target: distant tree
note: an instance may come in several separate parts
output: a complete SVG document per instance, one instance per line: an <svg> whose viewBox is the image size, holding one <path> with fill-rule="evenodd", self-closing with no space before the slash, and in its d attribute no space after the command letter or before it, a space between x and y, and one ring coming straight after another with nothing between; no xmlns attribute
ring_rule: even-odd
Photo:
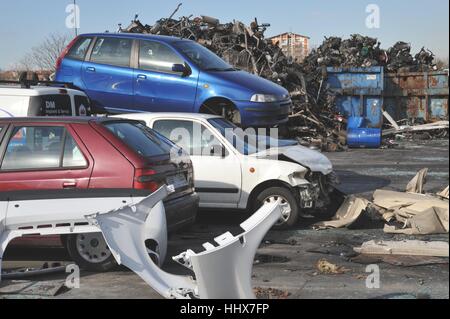
<svg viewBox="0 0 450 319"><path fill-rule="evenodd" d="M67 34L51 34L45 38L42 43L32 48L19 62L14 65L12 69L16 71L37 71L41 70L50 71L55 71L56 62L58 58L62 52L66 47L71 37Z"/></svg>
<svg viewBox="0 0 450 319"><path fill-rule="evenodd" d="M17 62L12 64L8 67L9 70L17 72L30 71L32 71L36 69L28 56L28 53L27 56L26 56L22 58Z"/></svg>

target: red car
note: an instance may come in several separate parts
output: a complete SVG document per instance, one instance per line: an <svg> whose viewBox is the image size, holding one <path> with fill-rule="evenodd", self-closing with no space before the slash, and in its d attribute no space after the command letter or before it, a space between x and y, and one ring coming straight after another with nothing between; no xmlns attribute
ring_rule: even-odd
<svg viewBox="0 0 450 319"><path fill-rule="evenodd" d="M50 118L26 118L0 119L0 192L28 198L52 199L99 195L110 196L120 194L136 196L148 195L159 188L162 184L172 185L174 191L165 202L166 213L169 231L173 231L194 222L197 213L198 197L194 190L193 169L189 155L165 138L138 121L104 118ZM106 245L101 234L80 234L66 236L61 239L74 261L84 268L99 271L109 270L115 265L113 256Z"/></svg>

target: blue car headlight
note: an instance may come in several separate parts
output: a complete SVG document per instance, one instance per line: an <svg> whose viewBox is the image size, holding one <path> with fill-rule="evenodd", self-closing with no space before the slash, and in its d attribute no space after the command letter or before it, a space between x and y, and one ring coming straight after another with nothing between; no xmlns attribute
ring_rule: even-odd
<svg viewBox="0 0 450 319"><path fill-rule="evenodd" d="M273 95L260 94L256 94L252 96L251 101L251 102L262 103L268 103L277 102L278 100L277 96Z"/></svg>

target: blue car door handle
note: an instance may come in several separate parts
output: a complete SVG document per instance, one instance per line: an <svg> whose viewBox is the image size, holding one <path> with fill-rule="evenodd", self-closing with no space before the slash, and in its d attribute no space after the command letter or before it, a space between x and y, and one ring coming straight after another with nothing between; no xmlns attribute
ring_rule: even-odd
<svg viewBox="0 0 450 319"><path fill-rule="evenodd" d="M142 74L141 74L137 76L138 79L145 80L147 79L147 76Z"/></svg>
<svg viewBox="0 0 450 319"><path fill-rule="evenodd" d="M96 72L96 69L93 67L87 67L87 71L92 72Z"/></svg>

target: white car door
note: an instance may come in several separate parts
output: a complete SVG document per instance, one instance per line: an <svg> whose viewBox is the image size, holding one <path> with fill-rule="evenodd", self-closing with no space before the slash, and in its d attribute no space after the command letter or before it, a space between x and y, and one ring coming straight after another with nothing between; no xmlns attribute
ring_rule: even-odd
<svg viewBox="0 0 450 319"><path fill-rule="evenodd" d="M200 197L200 207L229 208L237 208L241 195L241 187L242 179L241 164L239 159L232 151L228 149L220 142L220 138L217 132L209 129L203 124L197 121L180 119L159 119L154 121L152 128L177 144L190 153L194 168L194 174L196 190Z"/></svg>

